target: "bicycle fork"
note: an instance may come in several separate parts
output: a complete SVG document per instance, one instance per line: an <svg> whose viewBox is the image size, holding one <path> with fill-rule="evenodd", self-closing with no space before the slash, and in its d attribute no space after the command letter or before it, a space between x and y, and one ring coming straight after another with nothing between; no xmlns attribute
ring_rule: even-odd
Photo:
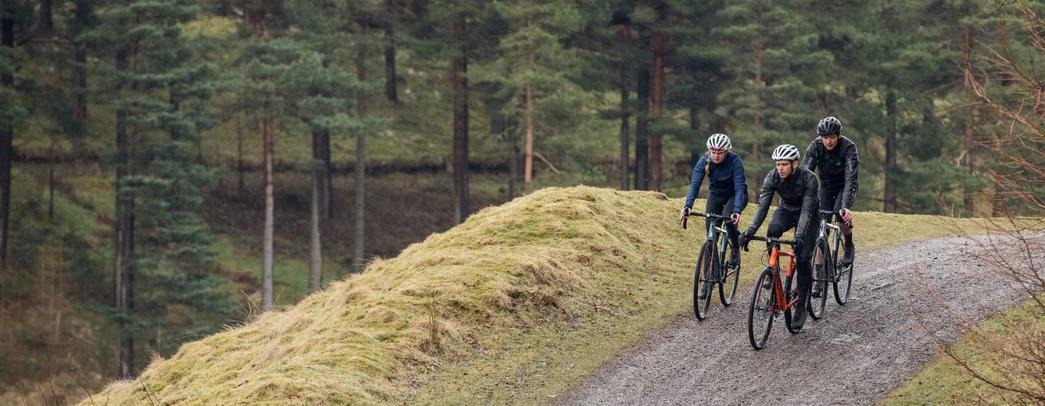
<svg viewBox="0 0 1045 406"><path fill-rule="evenodd" d="M821 218L821 223L818 241L821 238L828 242L832 235L831 229L833 231L834 247L838 247L841 231L839 226L832 224ZM818 267L826 264L830 262L832 266L826 266L827 276L829 280L835 279L835 272L833 264L834 262L834 258L824 258L827 253L820 251L814 258L814 266ZM831 245L829 242L828 247L829 252L833 253L835 251L831 249Z"/></svg>
<svg viewBox="0 0 1045 406"><path fill-rule="evenodd" d="M775 317L784 312L796 304L798 297L788 300L784 292L783 282L781 276L785 277L793 275L794 269L793 259L790 261L785 275L781 275L778 256L785 255L780 253L778 247L773 247L774 252L770 255L769 264L774 268L775 272L773 272L774 290L776 298L773 313Z"/></svg>
<svg viewBox="0 0 1045 406"><path fill-rule="evenodd" d="M709 245L715 253L715 260L712 265L713 269L714 281L718 283L724 282L724 276L722 271L721 273L721 263L724 259L726 244L729 237L726 229L716 224L718 222L711 222L708 229L707 237L708 241L713 243ZM718 239L718 235L725 235L725 239Z"/></svg>

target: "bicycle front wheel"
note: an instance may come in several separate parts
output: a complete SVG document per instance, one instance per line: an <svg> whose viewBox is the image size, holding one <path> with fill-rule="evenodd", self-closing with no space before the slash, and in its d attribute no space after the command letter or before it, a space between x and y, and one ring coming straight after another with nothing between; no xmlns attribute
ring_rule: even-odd
<svg viewBox="0 0 1045 406"><path fill-rule="evenodd" d="M693 304L694 312L698 320L704 320L707 316L709 307L711 300L711 288L714 282L712 275L714 260L714 250L710 249L710 243L705 243L700 252L695 266L693 290Z"/></svg>
<svg viewBox="0 0 1045 406"><path fill-rule="evenodd" d="M845 266L839 262L836 266L837 280L833 283L835 301L840 305L846 305L850 295L853 273L853 265Z"/></svg>
<svg viewBox="0 0 1045 406"><path fill-rule="evenodd" d="M830 252L826 239L821 238L817 240L813 256L813 289L811 293L816 293L818 294L809 296L808 305L809 314L815 321L822 317L826 305L826 301L828 294L827 288L828 276L828 267L830 263Z"/></svg>
<svg viewBox="0 0 1045 406"><path fill-rule="evenodd" d="M797 269L784 279L784 284L783 289L785 297L785 303L790 304L784 314L785 324L789 332L796 334L801 330L792 328L792 322L796 317L798 311L806 311L806 309L798 309L797 300L798 296Z"/></svg>
<svg viewBox="0 0 1045 406"><path fill-rule="evenodd" d="M718 267L722 270L723 276L722 282L719 286L719 294L721 303L727 307L733 304L738 286L739 281L740 261L740 252L732 247L732 243L727 236L724 253L719 257L723 259ZM732 255L736 252L736 258ZM732 263L734 266L726 266Z"/></svg>
<svg viewBox="0 0 1045 406"><path fill-rule="evenodd" d="M759 276L756 281L752 291L748 315L748 332L750 343L755 350L759 350L765 347L772 325L774 313L775 293L773 288L774 280L773 282L774 275L773 268L767 267Z"/></svg>

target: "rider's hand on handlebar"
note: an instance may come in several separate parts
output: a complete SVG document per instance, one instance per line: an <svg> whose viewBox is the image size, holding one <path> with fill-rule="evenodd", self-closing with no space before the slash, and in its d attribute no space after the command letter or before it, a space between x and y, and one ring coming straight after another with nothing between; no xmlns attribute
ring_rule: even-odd
<svg viewBox="0 0 1045 406"><path fill-rule="evenodd" d="M679 224L683 224L686 219L690 209L686 207L685 207L680 210Z"/></svg>
<svg viewBox="0 0 1045 406"><path fill-rule="evenodd" d="M732 221L734 224L739 225L741 220L741 214L739 213L733 213L730 217Z"/></svg>
<svg viewBox="0 0 1045 406"><path fill-rule="evenodd" d="M852 212L848 209L843 208L839 213L839 214L844 222L848 223L852 223L853 216Z"/></svg>
<svg viewBox="0 0 1045 406"><path fill-rule="evenodd" d="M749 250L748 246L749 244L751 235L745 232L740 237L740 246L745 252Z"/></svg>

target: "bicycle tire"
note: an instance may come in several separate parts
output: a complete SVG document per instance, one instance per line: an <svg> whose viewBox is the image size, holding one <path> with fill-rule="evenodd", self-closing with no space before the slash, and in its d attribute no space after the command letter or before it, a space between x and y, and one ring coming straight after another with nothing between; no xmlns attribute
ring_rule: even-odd
<svg viewBox="0 0 1045 406"><path fill-rule="evenodd" d="M797 269L789 276L785 277L785 282L783 287L786 303L790 303L798 297L797 278ZM796 303L788 308L784 313L785 325L789 332L796 334L801 330L792 328L792 321L794 318L797 311L806 311L806 309L799 310ZM791 260L796 260L792 256Z"/></svg>
<svg viewBox="0 0 1045 406"><path fill-rule="evenodd" d="M772 267L767 267L758 277L753 288L749 305L748 314L748 330L749 342L755 350L760 350L765 347L773 323L774 315L775 291L773 287L773 281L774 273Z"/></svg>
<svg viewBox="0 0 1045 406"><path fill-rule="evenodd" d="M714 250L708 250L709 243L706 241L702 247L696 263L694 273L693 296L693 303L694 313L698 320L703 320L707 318L708 311L711 300L711 288L713 283L709 275L714 262L713 261ZM702 288L705 292L705 296L703 299L699 298L699 293Z"/></svg>
<svg viewBox="0 0 1045 406"><path fill-rule="evenodd" d="M844 306L848 303L851 291L853 272L853 265L845 266L840 262L836 262L836 279L833 284L833 288L835 300L839 305Z"/></svg>
<svg viewBox="0 0 1045 406"><path fill-rule="evenodd" d="M819 238L816 242L812 259L813 263L812 282L812 286L820 288L820 298L814 297L810 294L808 300L808 306L809 315L815 320L819 320L823 315L826 305L828 293L828 270L831 260L829 245L825 238ZM819 266L816 265L816 258L821 258L821 262Z"/></svg>
<svg viewBox="0 0 1045 406"><path fill-rule="evenodd" d="M724 307L728 307L734 303L735 298L739 283L740 261L739 254L739 250L734 250L728 236L726 238L725 251L722 255L718 256L719 260L719 268L724 274L722 278L722 283L719 284L719 294L720 300ZM738 255L736 266L726 269L721 263L729 261L723 261L727 254L732 261L732 256L735 251Z"/></svg>

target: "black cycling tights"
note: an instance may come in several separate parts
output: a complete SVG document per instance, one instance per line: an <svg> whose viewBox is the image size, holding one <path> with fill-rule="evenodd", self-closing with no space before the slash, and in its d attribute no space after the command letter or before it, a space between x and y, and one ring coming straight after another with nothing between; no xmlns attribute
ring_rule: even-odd
<svg viewBox="0 0 1045 406"><path fill-rule="evenodd" d="M710 193L707 202L705 213L716 213L726 216L731 216L734 203L734 197L730 196L726 197L720 196ZM739 249L739 234L736 225L728 218L725 222L727 232L733 249ZM711 219L706 219L705 230L709 228L711 223Z"/></svg>
<svg viewBox="0 0 1045 406"><path fill-rule="evenodd" d="M812 284L811 275L812 271L811 260L816 240L819 234L818 227L814 227L813 221L819 221L815 215L811 215L810 220L811 224L808 225L803 240L803 244L797 258L798 284L799 292L799 304L804 306L807 299L807 293ZM796 227L800 216L798 213L778 208L774 213L768 227L767 236L775 238L781 237L785 231L789 230Z"/></svg>

